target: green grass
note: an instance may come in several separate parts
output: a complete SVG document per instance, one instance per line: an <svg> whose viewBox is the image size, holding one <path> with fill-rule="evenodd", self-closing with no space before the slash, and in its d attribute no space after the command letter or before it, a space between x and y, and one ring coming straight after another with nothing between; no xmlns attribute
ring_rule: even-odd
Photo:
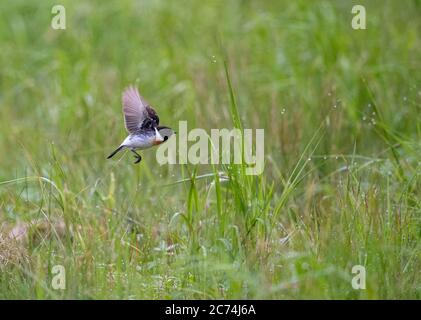
<svg viewBox="0 0 421 320"><path fill-rule="evenodd" d="M421 200L421 34L421 1L358 1L367 7L367 30L354 31L351 27L353 1L212 1L206 5L199 1L91 1L61 1L67 10L67 30L58 32L50 28L52 1L19 1L0 4L0 229L0 298L59 298L96 299L201 298L420 299ZM159 112L162 123L176 128L179 120L187 120L189 128L265 128L265 170L261 176L246 176L242 165L197 165L158 166L154 150L144 151L139 166L128 153L111 161L104 158L125 138L120 101L121 91L133 82ZM7 233L14 225L46 222L53 225L64 219L65 229L48 231L34 225L26 242L8 241ZM365 265L367 272L366 290L354 290L351 285L353 265ZM58 264L66 268L66 290L53 290L51 268ZM229 179L220 179L220 172Z"/></svg>

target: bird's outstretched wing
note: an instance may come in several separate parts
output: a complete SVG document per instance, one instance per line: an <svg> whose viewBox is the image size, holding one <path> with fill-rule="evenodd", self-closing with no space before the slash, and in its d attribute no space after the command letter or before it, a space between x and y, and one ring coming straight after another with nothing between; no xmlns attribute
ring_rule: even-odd
<svg viewBox="0 0 421 320"><path fill-rule="evenodd" d="M134 133L142 129L147 129L155 127L159 125L159 118L156 112L146 101L139 93L136 87L130 86L123 92L122 97L123 111L125 123L126 128L129 133Z"/></svg>

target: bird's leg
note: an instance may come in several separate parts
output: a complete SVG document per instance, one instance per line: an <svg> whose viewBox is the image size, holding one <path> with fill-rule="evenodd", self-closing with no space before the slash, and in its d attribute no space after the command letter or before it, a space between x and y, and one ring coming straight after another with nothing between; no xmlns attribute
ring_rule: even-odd
<svg viewBox="0 0 421 320"><path fill-rule="evenodd" d="M140 162L142 158L135 150L136 149L131 149L131 150L135 155L136 161L133 163L136 164Z"/></svg>

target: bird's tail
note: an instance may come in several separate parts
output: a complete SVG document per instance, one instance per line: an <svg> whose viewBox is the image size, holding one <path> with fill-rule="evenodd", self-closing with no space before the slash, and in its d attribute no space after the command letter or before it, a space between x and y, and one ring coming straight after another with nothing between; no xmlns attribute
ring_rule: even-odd
<svg viewBox="0 0 421 320"><path fill-rule="evenodd" d="M110 159L111 158L117 153L125 147L122 145L120 146L107 157L107 159Z"/></svg>

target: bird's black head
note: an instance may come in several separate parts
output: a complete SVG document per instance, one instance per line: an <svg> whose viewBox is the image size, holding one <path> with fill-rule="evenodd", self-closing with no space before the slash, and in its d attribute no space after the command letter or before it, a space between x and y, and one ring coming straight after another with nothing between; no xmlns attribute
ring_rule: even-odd
<svg viewBox="0 0 421 320"><path fill-rule="evenodd" d="M164 142L168 140L174 133L175 135L175 131L168 127L160 126L161 127L157 127L157 129L160 135L163 137L164 141Z"/></svg>

